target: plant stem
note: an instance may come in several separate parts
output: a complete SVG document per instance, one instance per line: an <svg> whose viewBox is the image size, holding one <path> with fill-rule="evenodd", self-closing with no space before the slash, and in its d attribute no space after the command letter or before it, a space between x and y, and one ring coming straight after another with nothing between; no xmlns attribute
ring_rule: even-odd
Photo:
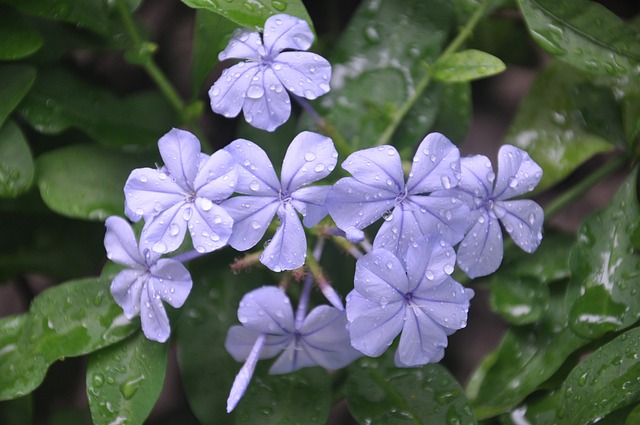
<svg viewBox="0 0 640 425"><path fill-rule="evenodd" d="M345 157L351 154L353 151L340 132L323 117L319 115L306 99L295 95L291 95L294 99L311 117L324 134L332 139L339 154Z"/></svg>

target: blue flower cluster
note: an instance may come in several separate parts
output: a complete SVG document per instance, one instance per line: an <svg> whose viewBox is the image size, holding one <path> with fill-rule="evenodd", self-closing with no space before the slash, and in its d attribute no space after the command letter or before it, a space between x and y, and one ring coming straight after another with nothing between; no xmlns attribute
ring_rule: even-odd
<svg viewBox="0 0 640 425"><path fill-rule="evenodd" d="M384 145L353 152L341 165L350 175L331 185L314 185L328 177L337 165L338 155L331 138L304 130L289 145L278 177L266 152L253 142L239 138L210 156L202 153L198 139L186 130L172 129L157 142L164 166L133 170L125 184L125 213L132 222L144 221L138 244L130 224L122 218L109 217L104 244L110 259L126 268L113 279L111 293L129 319L140 314L143 332L149 339L165 342L171 332L163 301L180 308L190 292L193 281L181 263L228 245L241 252L253 248L264 237L276 215L279 224L260 257L261 264L276 272L304 267L308 249L304 227L312 228L329 215L337 228L328 233L343 235L352 245L365 247L366 255L358 250L353 290L346 296L346 308L327 283L317 282L332 305L320 305L307 312L314 275L307 274L296 312L283 289L265 286L246 293L237 311L240 324L229 329L225 346L234 359L245 362L231 390L227 409L232 411L246 389L258 359L277 357L270 373L286 373L317 364L328 369L342 368L361 355L380 356L400 334L395 360L397 367L412 367L442 360L448 336L465 326L473 291L451 278L456 264L472 279L495 272L503 259L503 227L519 247L532 253L542 239L543 211L533 200L513 199L534 189L542 177L542 170L524 151L512 146L503 146L499 153L497 175L486 156L461 157L458 148L440 133L429 133L418 147L406 180L400 155L393 146ZM219 58L247 59L225 70L209 92L212 110L232 118L242 110L248 123L270 132L287 120L291 110L289 94L312 99L328 92L331 67L325 59L307 51L314 37L305 21L285 15L269 17L263 34L240 29ZM364 229L383 219L371 245L367 241ZM194 250L163 258L182 247L187 232ZM313 254L315 261L320 260L322 237Z"/></svg>

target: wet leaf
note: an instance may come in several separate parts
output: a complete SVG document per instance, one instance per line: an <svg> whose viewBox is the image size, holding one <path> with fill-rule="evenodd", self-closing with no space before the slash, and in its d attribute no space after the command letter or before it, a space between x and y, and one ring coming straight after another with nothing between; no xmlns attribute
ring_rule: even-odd
<svg viewBox="0 0 640 425"><path fill-rule="evenodd" d="M549 291L546 284L537 279L518 276L511 276L507 274L501 274L499 278L492 279L492 286L490 302L492 308L510 323L516 325L520 325L533 323L540 319L548 307L549 299Z"/></svg>
<svg viewBox="0 0 640 425"><path fill-rule="evenodd" d="M42 46L43 40L36 30L30 27L22 16L11 8L5 7L3 4L0 8L0 40L3 40L0 44L0 60L15 60L30 56ZM3 78L0 77L0 86L4 85Z"/></svg>
<svg viewBox="0 0 640 425"><path fill-rule="evenodd" d="M527 151L545 172L536 190L540 191L551 186L566 177L585 161L597 153L615 150L614 145L585 126L579 100L583 91L599 91L589 83L589 77L578 70L557 61L551 63L539 74L522 103L504 142L512 144ZM599 99L600 103L586 107L617 110L616 103L608 103L609 99Z"/></svg>
<svg viewBox="0 0 640 425"><path fill-rule="evenodd" d="M17 65L9 64L0 67L0 97L3 101L0 104L0 128L9 115L16 107L27 93L33 84L36 76L36 68L26 65Z"/></svg>
<svg viewBox="0 0 640 425"><path fill-rule="evenodd" d="M348 367L349 374L345 389L347 402L351 412L360 423L387 424L407 423L418 424L472 424L476 423L468 401L460 385L446 369L438 364L428 364L419 368L396 368L393 362L393 350L389 350L379 358L363 358Z"/></svg>
<svg viewBox="0 0 640 425"><path fill-rule="evenodd" d="M569 325L577 333L588 338L596 338L607 332L621 330L635 323L640 317L640 301L638 297L638 291L640 283L640 255L633 245L631 238L640 221L640 209L636 194L636 186L637 170L629 176L608 207L583 222L578 233L578 242L571 253L570 264L572 272L572 282L578 295L571 309Z"/></svg>
<svg viewBox="0 0 640 425"><path fill-rule="evenodd" d="M163 387L166 369L168 345L148 340L141 331L118 343L105 348L90 355L86 375L87 394L94 424L137 423L141 424L145 421L155 404Z"/></svg>
<svg viewBox="0 0 640 425"><path fill-rule="evenodd" d="M94 220L104 220L111 215L122 215L124 210L124 195L123 188L127 178L133 169L154 163L151 159L137 155L127 154L92 145L73 145L54 150L39 157L36 162L38 177L37 182L42 198L49 208L58 213L70 217Z"/></svg>
<svg viewBox="0 0 640 425"><path fill-rule="evenodd" d="M561 400L560 394L556 391L535 394L528 399L521 405L500 417L500 420L503 425L520 425L524 424L547 425L556 425L557 420L556 415L557 409L560 404Z"/></svg>
<svg viewBox="0 0 640 425"><path fill-rule="evenodd" d="M439 60L435 63L431 72L435 79L445 82L464 82L487 77L503 72L507 66L498 58L488 53L472 49L453 53Z"/></svg>
<svg viewBox="0 0 640 425"><path fill-rule="evenodd" d="M517 0L534 40L547 52L581 69L594 73L612 75L627 75L638 74L640 62L640 36L630 25L626 25L622 20L603 6L591 1L560 2L552 0Z"/></svg>
<svg viewBox="0 0 640 425"><path fill-rule="evenodd" d="M13 198L25 192L30 188L33 181L34 173L34 165L29 146L21 130L13 121L9 120L4 123L0 128L0 198L5 197Z"/></svg>

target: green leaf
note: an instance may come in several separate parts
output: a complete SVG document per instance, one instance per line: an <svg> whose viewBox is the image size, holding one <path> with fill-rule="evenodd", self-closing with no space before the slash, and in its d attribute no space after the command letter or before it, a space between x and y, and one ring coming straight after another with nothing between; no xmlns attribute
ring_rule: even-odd
<svg viewBox="0 0 640 425"><path fill-rule="evenodd" d="M125 319L121 308L114 303L109 292L110 282L106 280L90 279L83 279L68 282L44 291L33 300L28 314L7 318L0 320L0 346L4 347L0 354L0 374L3 378L0 382L0 400L15 398L29 393L39 386L44 378L49 365L60 359L82 355L115 343L125 338L140 326Z"/></svg>
<svg viewBox="0 0 640 425"><path fill-rule="evenodd" d="M607 208L595 214L584 222L578 232L578 242L571 253L570 263L572 274L572 282L578 295L571 309L569 325L577 333L588 338L596 338L609 331L618 331L635 323L640 317L640 300L637 295L640 283L640 255L633 245L631 238L640 223L640 211L636 191L637 169L628 178Z"/></svg>
<svg viewBox="0 0 640 425"><path fill-rule="evenodd" d="M138 155L127 154L92 145L74 145L54 150L39 157L36 162L38 177L37 183L43 200L53 211L66 216L94 220L103 220L112 215L122 215L124 208L124 185L128 176L133 169L151 162Z"/></svg>
<svg viewBox="0 0 640 425"><path fill-rule="evenodd" d="M3 99L0 103L0 128L11 112L16 108L16 107L27 93L35 81L36 73L36 68L25 65L16 65L8 64L0 67L0 99ZM0 39L3 37L0 34Z"/></svg>
<svg viewBox="0 0 640 425"><path fill-rule="evenodd" d="M360 423L387 424L407 423L418 424L472 424L476 423L464 393L458 382L445 368L438 364L428 364L419 368L396 368L393 361L393 350L388 350L379 358L363 358L349 366L345 392L350 411Z"/></svg>
<svg viewBox="0 0 640 425"><path fill-rule="evenodd" d="M36 83L18 109L23 118L38 131L45 134L57 134L71 127L79 128L101 144L121 148L128 151L143 150L154 147L160 137L170 129L175 120L175 116L170 106L158 92L145 92L133 95L120 100L110 92L82 80L64 68L41 69Z"/></svg>
<svg viewBox="0 0 640 425"><path fill-rule="evenodd" d="M581 69L594 73L612 75L628 75L637 74L640 63L640 46L638 33L629 25L625 25L623 21L603 6L591 1L581 1L560 2L553 0L518 0L521 9L532 37L545 51Z"/></svg>
<svg viewBox="0 0 640 425"><path fill-rule="evenodd" d="M520 425L524 424L539 425L557 425L557 420L556 413L561 401L561 395L556 391L535 394L524 403L506 414L500 417L500 423L504 425Z"/></svg>
<svg viewBox="0 0 640 425"><path fill-rule="evenodd" d="M545 172L537 188L538 192L560 181L572 172L582 163L597 153L611 151L616 147L598 135L591 132L584 123L581 110L585 107L578 102L582 91L598 90L590 83L589 77L578 70L557 61L548 65L536 78L522 104L506 137L505 142L526 150ZM598 108L616 110L618 105L609 103L607 98L596 104ZM592 104L586 108L594 108Z"/></svg>
<svg viewBox="0 0 640 425"><path fill-rule="evenodd" d="M434 65L431 71L434 78L444 82L464 82L487 77L503 72L507 66L498 58L488 53L472 49L453 53L438 60Z"/></svg>
<svg viewBox="0 0 640 425"><path fill-rule="evenodd" d="M565 381L560 392L564 397L561 408L558 412L559 424L583 424L596 422L600 418L619 408L640 400L640 364L637 359L640 348L640 329L636 328L625 333L599 348L573 369Z"/></svg>
<svg viewBox="0 0 640 425"><path fill-rule="evenodd" d="M0 128L0 197L15 197L27 191L31 186L34 175L34 165L29 146L23 134L18 126L12 121L6 121Z"/></svg>
<svg viewBox="0 0 640 425"><path fill-rule="evenodd" d="M215 13L219 14L241 26L252 28L263 28L265 22L267 18L273 15L283 13L302 18L312 26L311 20L301 0L247 0L235 1L225 0L221 1L199 0L182 0L183 3L193 8L202 8Z"/></svg>
<svg viewBox="0 0 640 425"><path fill-rule="evenodd" d="M91 354L88 361L86 378L87 394L94 424L105 424L124 423L141 424L145 421L155 404L163 387L166 370L168 344L162 344L148 340L142 332L138 333L118 343Z"/></svg>
<svg viewBox="0 0 640 425"><path fill-rule="evenodd" d="M43 40L41 36L27 24L22 16L11 8L0 6L0 40L3 40L0 44L0 60L14 60L26 57L37 51L43 45ZM0 77L0 85L4 85L4 81Z"/></svg>
<svg viewBox="0 0 640 425"><path fill-rule="evenodd" d="M30 395L8 401L0 402L0 422L4 425L22 425L32 423L33 407L32 397Z"/></svg>
<svg viewBox="0 0 640 425"><path fill-rule="evenodd" d="M493 278L490 302L492 308L510 323L516 325L530 324L540 319L548 307L549 301L549 291L546 284L537 279L519 276L511 276L507 274L501 274L499 278Z"/></svg>
<svg viewBox="0 0 640 425"><path fill-rule="evenodd" d="M550 286L551 294L548 308L541 320L531 325L519 327L513 327L508 330L498 348L486 358L472 377L467 389L467 393L472 403L478 419L488 418L508 411L523 400L554 374L572 353L589 341L574 334L566 325L567 313L564 307L565 290L567 286L565 282L560 282Z"/></svg>
<svg viewBox="0 0 640 425"><path fill-rule="evenodd" d="M627 425L632 425L640 423L640 405L638 405L631 411L625 423Z"/></svg>

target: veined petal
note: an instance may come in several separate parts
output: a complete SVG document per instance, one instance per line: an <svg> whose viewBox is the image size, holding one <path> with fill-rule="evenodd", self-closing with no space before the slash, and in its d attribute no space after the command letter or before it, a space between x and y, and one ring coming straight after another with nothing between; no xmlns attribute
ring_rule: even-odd
<svg viewBox="0 0 640 425"><path fill-rule="evenodd" d="M468 205L454 196L449 195L445 197L435 196L432 194L428 196L416 195L407 197L403 204L414 213L423 235L434 233L440 234L449 244L454 245L461 241L470 225L470 218L472 214Z"/></svg>
<svg viewBox="0 0 640 425"><path fill-rule="evenodd" d="M450 244L446 243L439 235L434 234L423 237L409 248L406 254L406 269L410 284L410 291L415 294L420 294L422 291L435 286L444 281L454 270L456 259L455 252Z"/></svg>
<svg viewBox="0 0 640 425"><path fill-rule="evenodd" d="M291 113L291 103L289 95L285 90L279 79L271 68L267 68L256 73L247 89L246 96L243 107L243 111L245 119L253 127L268 131L273 131L287 120Z"/></svg>
<svg viewBox="0 0 640 425"><path fill-rule="evenodd" d="M160 154L169 173L171 178L175 179L178 184L184 188L193 189L193 183L197 174L200 157L201 148L199 140L190 132L174 128L159 139L158 144Z"/></svg>
<svg viewBox="0 0 640 425"><path fill-rule="evenodd" d="M303 131L294 138L288 148L283 161L281 176L282 187L287 193L291 193L302 187L327 177L336 166L338 154L331 139L325 136L315 133L307 131Z"/></svg>
<svg viewBox="0 0 640 425"><path fill-rule="evenodd" d="M130 224L122 218L117 216L111 216L105 221L106 231L104 241L104 245L107 252L107 257L116 263L136 268L143 267L145 263L144 259L139 251L137 241Z"/></svg>
<svg viewBox="0 0 640 425"><path fill-rule="evenodd" d="M470 300L474 294L473 290L465 288L450 277L448 277L435 286L422 285L414 294L412 301L415 306L421 309L424 314L428 316L438 324L444 328L445 333L449 335L466 326Z"/></svg>
<svg viewBox="0 0 640 425"><path fill-rule="evenodd" d="M141 247L148 248L157 253L162 254L174 251L179 248L183 241L187 227L187 223L191 216L193 206L191 203L181 202L155 216L145 223L141 236L140 243Z"/></svg>
<svg viewBox="0 0 640 425"><path fill-rule="evenodd" d="M515 200L511 201L496 201L496 206L504 209L506 213L500 219L506 230L517 245L526 252L531 253L535 251L539 245L542 239L542 229L544 217L544 212L538 204L531 200Z"/></svg>
<svg viewBox="0 0 640 425"><path fill-rule="evenodd" d="M250 31L246 29L237 29L233 34L227 46L223 51L219 53L218 57L220 61L233 58L238 59L247 59L255 61L259 61L261 56L259 51L264 49L261 37L259 33L254 31Z"/></svg>
<svg viewBox="0 0 640 425"><path fill-rule="evenodd" d="M230 328L227 334L225 342L225 348L234 359L239 362L244 361L248 357L255 342L259 335L264 333L249 329L243 326L235 325ZM261 352L259 356L260 360L274 357L278 354L288 345L293 335L287 333L280 335L267 335Z"/></svg>
<svg viewBox="0 0 640 425"><path fill-rule="evenodd" d="M292 203L297 210L303 215L303 223L308 229L314 226L324 218L328 213L326 206L325 207L326 198L331 187L327 185L319 186L304 187L297 190L291 194L292 199Z"/></svg>
<svg viewBox="0 0 640 425"><path fill-rule="evenodd" d="M393 253L383 249L376 249L360 258L356 263L356 269L354 279L354 288L363 296L374 302L378 303L383 306L389 303L402 300L404 296L409 290L409 282L402 263Z"/></svg>
<svg viewBox="0 0 640 425"><path fill-rule="evenodd" d="M149 274L144 270L125 269L118 273L113 280L110 289L112 295L116 303L122 308L127 319L131 319L140 313L141 293L149 278Z"/></svg>
<svg viewBox="0 0 640 425"><path fill-rule="evenodd" d="M301 341L292 338L280 356L278 357L269 370L269 374L281 374L290 373L305 367L317 366L317 364L314 360L304 348Z"/></svg>
<svg viewBox="0 0 640 425"><path fill-rule="evenodd" d="M410 206L401 203L393 209L392 213L388 215L377 233L373 243L374 249L383 249L391 252L399 259L403 258L409 246L422 236L422 231L418 222L416 212L411 209Z"/></svg>
<svg viewBox="0 0 640 425"><path fill-rule="evenodd" d="M162 343L167 341L170 335L170 327L168 318L163 304L161 298L157 295L157 291L150 279L142 292L140 301L141 307L140 315L143 332L148 339Z"/></svg>
<svg viewBox="0 0 640 425"><path fill-rule="evenodd" d="M134 169L130 174L125 184L124 188L126 207L132 212L136 214L136 217L129 217L136 222L135 218L144 217L147 219L183 201L185 196L185 188L182 187L165 172L149 168L143 168L139 169Z"/></svg>
<svg viewBox="0 0 640 425"><path fill-rule="evenodd" d="M355 179L373 188L393 192L396 196L403 192L405 187L404 180L404 175L400 156L394 147L385 145L357 151L347 157L342 164L342 168L350 172Z"/></svg>
<svg viewBox="0 0 640 425"><path fill-rule="evenodd" d="M238 165L238 183L236 189L238 193L257 196L278 196L281 188L280 182L277 177L272 164L264 150L254 143L244 139L237 139L224 148L224 149L230 153Z"/></svg>
<svg viewBox="0 0 640 425"><path fill-rule="evenodd" d="M489 159L483 155L474 155L476 156L464 157L460 160L461 166L461 178L458 187L452 191L461 190L473 197L481 199L488 199L492 193L494 182L496 177Z"/></svg>
<svg viewBox="0 0 640 425"><path fill-rule="evenodd" d="M496 271L502 261L503 253L503 247L502 232L498 220L492 217L485 211L471 228L458 247L457 256L457 262L460 267L470 278L474 278L487 275Z"/></svg>
<svg viewBox="0 0 640 425"><path fill-rule="evenodd" d="M401 367L414 367L423 365L427 363L436 362L440 361L444 356L444 349L447 345L447 336L443 329L421 310L412 306L406 309L406 317L395 359L396 366Z"/></svg>
<svg viewBox="0 0 640 425"><path fill-rule="evenodd" d="M198 197L207 198L212 201L216 202L221 201L229 197L234 191L237 184L237 164L229 152L222 150L218 150L209 157L201 166L195 179L194 188Z"/></svg>
<svg viewBox="0 0 640 425"><path fill-rule="evenodd" d="M248 329L270 335L280 335L293 333L294 329L294 318L292 308L289 299L283 291L274 286L265 286L245 294L240 303L238 311L238 318L241 324Z"/></svg>
<svg viewBox="0 0 640 425"><path fill-rule="evenodd" d="M266 196L239 196L228 199L221 204L221 207L225 209L233 219L234 224L228 242L230 246L239 251L244 251L256 245L262 238L278 209L280 204L277 198Z"/></svg>
<svg viewBox="0 0 640 425"><path fill-rule="evenodd" d="M331 66L329 62L323 57L311 52L289 51L279 54L274 60L272 67L276 75L287 90L297 96L312 100L330 91Z"/></svg>
<svg viewBox="0 0 640 425"><path fill-rule="evenodd" d="M495 199L504 200L532 191L542 178L542 168L530 158L529 154L525 151L510 145L503 145L498 154L498 172L497 179L493 196Z"/></svg>
<svg viewBox="0 0 640 425"><path fill-rule="evenodd" d="M225 209L205 198L196 198L188 226L194 248L199 252L210 252L225 246L232 232L233 220Z"/></svg>
<svg viewBox="0 0 640 425"><path fill-rule="evenodd" d="M419 146L413 159L413 165L406 184L407 190L410 194L418 194L431 192L442 189L447 190L457 186L460 179L460 154L458 148L443 135L439 133L430 133L423 140Z"/></svg>
<svg viewBox="0 0 640 425"><path fill-rule="evenodd" d="M270 17L266 20L263 33L264 43L268 55L270 56L286 49L301 50L307 50L312 44L314 37L307 22L303 19L285 14L278 14Z"/></svg>
<svg viewBox="0 0 640 425"><path fill-rule="evenodd" d="M192 287L192 280L188 271L183 264L175 260L169 259L159 259L156 265L152 266L150 270L155 288L158 296L175 308L181 307L187 299Z"/></svg>
<svg viewBox="0 0 640 425"><path fill-rule="evenodd" d="M260 65L256 63L241 62L223 71L220 77L212 86L209 91L210 105L213 111L228 118L237 116L242 108L246 97L249 86L253 82L253 78L260 70Z"/></svg>
<svg viewBox="0 0 640 425"><path fill-rule="evenodd" d="M299 218L294 208L288 203L279 206L277 213L281 222L270 242L265 249L260 258L260 262L275 272L279 272L285 270L294 270L304 265L307 251L307 246L306 237Z"/></svg>

